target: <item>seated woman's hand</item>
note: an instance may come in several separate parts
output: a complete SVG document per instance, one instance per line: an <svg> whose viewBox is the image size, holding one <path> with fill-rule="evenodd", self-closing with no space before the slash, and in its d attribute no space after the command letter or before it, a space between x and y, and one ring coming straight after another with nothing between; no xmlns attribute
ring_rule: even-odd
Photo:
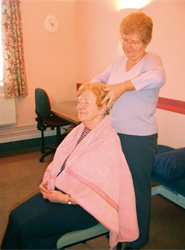
<svg viewBox="0 0 185 250"><path fill-rule="evenodd" d="M51 202L56 203L60 203L67 204L69 200L69 196L72 203L73 204L78 204L74 201L76 200L73 200L71 196L67 194L63 194L63 193L57 190L48 190L47 185L48 185L48 181L44 181L40 184L39 189L43 197L43 199L47 199Z"/></svg>
<svg viewBox="0 0 185 250"><path fill-rule="evenodd" d="M46 193L43 194L43 198L46 199L47 199L51 202L56 203L62 203L67 204L68 202L68 195L56 190L50 190L50 192Z"/></svg>
<svg viewBox="0 0 185 250"><path fill-rule="evenodd" d="M39 188L42 195L44 199L48 199L50 202L59 203L67 203L68 201L68 195L64 194L59 191L53 190L48 190L47 185L48 185L48 181L44 181L40 184Z"/></svg>
<svg viewBox="0 0 185 250"><path fill-rule="evenodd" d="M52 191L48 190L47 185L48 185L48 181L44 181L40 184L39 189L42 195L52 193L50 192Z"/></svg>

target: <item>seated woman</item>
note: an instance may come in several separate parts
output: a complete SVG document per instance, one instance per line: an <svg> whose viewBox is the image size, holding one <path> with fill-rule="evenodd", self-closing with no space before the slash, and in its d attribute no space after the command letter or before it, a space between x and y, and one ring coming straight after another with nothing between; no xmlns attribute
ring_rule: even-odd
<svg viewBox="0 0 185 250"><path fill-rule="evenodd" d="M131 175L126 161L122 151L120 142L116 132L111 126L110 119L108 113L107 106L100 104L107 93L103 90L104 84L99 83L81 85L78 95L78 103L77 107L79 119L82 123L74 128L58 147L53 160L46 170L40 188L40 192L22 204L12 211L9 218L9 222L2 245L2 249L56 249L56 241L64 234L76 230L86 229L100 222L110 230L110 247L112 248L120 241L132 241L138 238L138 229L135 204L135 197Z"/></svg>

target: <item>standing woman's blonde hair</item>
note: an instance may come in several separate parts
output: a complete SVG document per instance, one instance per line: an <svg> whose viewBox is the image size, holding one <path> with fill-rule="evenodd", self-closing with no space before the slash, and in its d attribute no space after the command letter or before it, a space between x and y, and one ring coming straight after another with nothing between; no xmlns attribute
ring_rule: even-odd
<svg viewBox="0 0 185 250"><path fill-rule="evenodd" d="M151 18L145 14L141 12L136 12L138 13L132 13L125 17L122 21L120 25L120 32L121 36L124 34L129 34L135 32L135 31L139 33L141 37L142 42L145 44L149 43L151 41L152 37L153 26L153 22Z"/></svg>

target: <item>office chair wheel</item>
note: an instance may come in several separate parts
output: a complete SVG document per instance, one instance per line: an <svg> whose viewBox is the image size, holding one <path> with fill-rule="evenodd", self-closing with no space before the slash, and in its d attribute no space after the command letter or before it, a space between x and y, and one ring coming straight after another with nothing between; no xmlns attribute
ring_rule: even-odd
<svg viewBox="0 0 185 250"><path fill-rule="evenodd" d="M42 156L39 160L40 162L44 162L44 158Z"/></svg>

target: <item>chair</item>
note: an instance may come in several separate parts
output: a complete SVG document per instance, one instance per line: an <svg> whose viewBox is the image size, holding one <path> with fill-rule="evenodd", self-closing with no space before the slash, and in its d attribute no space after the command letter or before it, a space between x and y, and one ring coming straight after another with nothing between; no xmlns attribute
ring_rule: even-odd
<svg viewBox="0 0 185 250"><path fill-rule="evenodd" d="M96 225L86 229L80 230L75 231L67 233L60 237L58 241L57 242L57 249L65 249L65 248L82 242L84 243L89 240L105 235L108 235L109 231L109 230L100 223L96 224ZM122 249L122 244L121 242L117 244L117 249Z"/></svg>
<svg viewBox="0 0 185 250"><path fill-rule="evenodd" d="M63 126L70 125L71 123L53 114L52 115L51 109L50 102L49 98L47 94L44 90L40 88L36 88L35 91L35 104L36 106L35 111L37 115L36 119L37 123L37 129L41 131L41 137L42 141L41 152L43 154L41 158L40 157L40 162L43 162L45 157L50 154L55 152L57 146L60 144L61 140L61 133L60 128L62 127L67 131ZM52 130L56 127L56 147L54 148L49 147L45 146L44 132L49 126ZM50 149L49 151L45 152L46 149Z"/></svg>

